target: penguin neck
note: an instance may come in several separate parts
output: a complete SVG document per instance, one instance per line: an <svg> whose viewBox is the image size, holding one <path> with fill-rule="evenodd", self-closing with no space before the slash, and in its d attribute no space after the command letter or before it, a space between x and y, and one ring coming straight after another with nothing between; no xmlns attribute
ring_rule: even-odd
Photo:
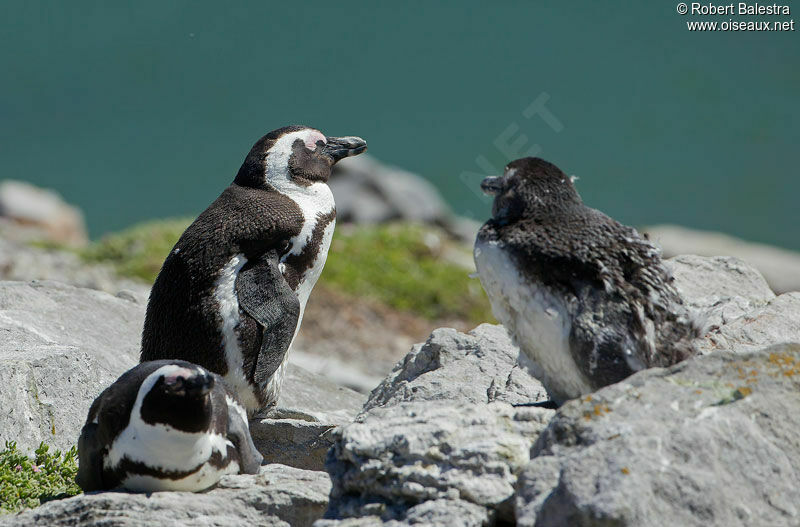
<svg viewBox="0 0 800 527"><path fill-rule="evenodd" d="M310 291L322 271L332 237L335 220L335 204L332 192L326 183L316 182L308 186L299 185L288 179L281 179L269 182L275 190L295 202L300 210L303 217L300 233L290 238L286 252L281 257L281 262L285 268L285 275L289 283L298 294L301 304L304 305Z"/></svg>

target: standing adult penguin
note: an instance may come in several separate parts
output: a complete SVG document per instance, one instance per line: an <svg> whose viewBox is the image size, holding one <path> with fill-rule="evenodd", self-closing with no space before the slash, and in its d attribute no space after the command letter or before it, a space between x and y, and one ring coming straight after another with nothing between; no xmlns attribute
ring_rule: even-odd
<svg viewBox="0 0 800 527"><path fill-rule="evenodd" d="M142 338L141 361L171 358L191 361L223 376L251 413L269 408L276 403L285 371L289 348L299 328L308 297L323 268L335 226L335 203L327 183L333 164L344 158L366 151L366 141L357 137L328 137L315 129L304 126L289 126L272 131L255 143L230 186L185 231L165 261L151 291Z"/></svg>
<svg viewBox="0 0 800 527"><path fill-rule="evenodd" d="M479 231L474 251L477 270L495 315L504 325L520 348L537 365L535 372L556 404L619 381L641 369L674 364L695 353L691 340L700 333L672 284L673 279L662 263L659 250L636 231L583 204L570 178L554 165L539 158L524 158L509 163L503 176L486 178L480 185L484 192L494 198L492 216Z"/></svg>

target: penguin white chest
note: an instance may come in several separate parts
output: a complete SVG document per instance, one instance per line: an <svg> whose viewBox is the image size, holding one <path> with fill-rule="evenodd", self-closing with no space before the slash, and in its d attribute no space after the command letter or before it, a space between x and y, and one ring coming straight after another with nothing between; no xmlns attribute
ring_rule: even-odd
<svg viewBox="0 0 800 527"><path fill-rule="evenodd" d="M476 266L483 286L489 297L493 313L506 328L517 345L536 365L533 375L541 380L553 400L559 403L592 390L577 367L570 351L569 340L571 321L565 301L540 284L530 283L518 269L511 257L495 242L478 241L475 246L474 255Z"/></svg>
<svg viewBox="0 0 800 527"><path fill-rule="evenodd" d="M298 189L289 196L299 207L303 216L303 222L300 232L289 241L289 250L281 259L283 264L293 256L299 256L307 251L311 252L311 263L309 268L300 270L299 281L296 290L301 310L298 325L302 318L306 302L324 267L335 227L335 202L329 187L324 183L315 183L309 186Z"/></svg>

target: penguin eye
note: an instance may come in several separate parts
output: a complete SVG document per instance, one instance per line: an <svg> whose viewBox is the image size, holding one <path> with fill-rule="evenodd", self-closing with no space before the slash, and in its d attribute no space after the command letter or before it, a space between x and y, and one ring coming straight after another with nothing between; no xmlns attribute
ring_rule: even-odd
<svg viewBox="0 0 800 527"><path fill-rule="evenodd" d="M315 151L318 147L323 146L326 144L325 136L318 132L312 132L307 135L304 139L304 144L307 149L311 151Z"/></svg>

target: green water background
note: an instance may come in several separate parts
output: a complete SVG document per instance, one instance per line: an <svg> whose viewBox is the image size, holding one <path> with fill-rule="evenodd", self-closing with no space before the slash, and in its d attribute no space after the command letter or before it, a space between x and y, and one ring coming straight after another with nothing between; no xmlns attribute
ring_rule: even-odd
<svg viewBox="0 0 800 527"><path fill-rule="evenodd" d="M688 32L686 20L748 20L754 17L692 17L677 15L675 2L385 2L224 2L194 1L82 2L4 1L0 11L0 178L22 179L56 189L84 210L93 237L146 219L199 213L231 180L252 143L265 132L289 123L306 123L332 135L360 135L368 140L372 155L421 174L434 183L456 211L482 221L490 206L475 190L487 163L499 170L515 150L495 144L519 141L517 152L534 151L577 177L584 201L626 223L640 225L667 222L728 232L745 238L800 249L797 164L800 123L800 32ZM522 115L525 109L541 96L557 121Z"/></svg>

